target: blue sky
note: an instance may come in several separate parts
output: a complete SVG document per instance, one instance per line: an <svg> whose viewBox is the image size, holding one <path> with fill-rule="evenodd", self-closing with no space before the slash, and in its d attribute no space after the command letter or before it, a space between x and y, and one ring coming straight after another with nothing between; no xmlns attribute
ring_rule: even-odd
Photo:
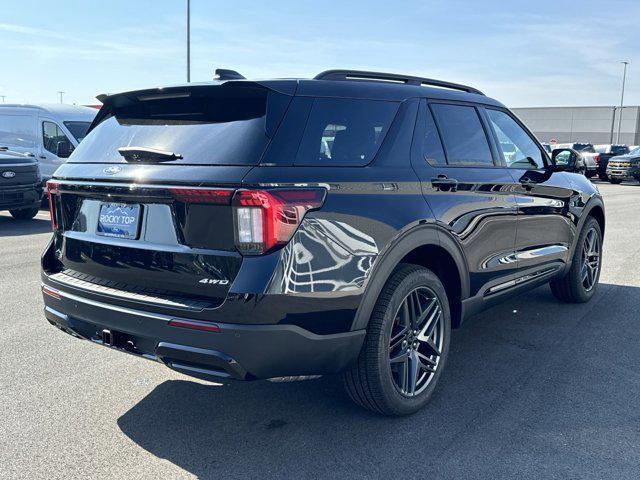
<svg viewBox="0 0 640 480"><path fill-rule="evenodd" d="M609 105L619 102L622 67L619 60L630 60L625 104L640 104L640 0L589 1L407 1L242 1L192 0L192 81L210 80L216 67L233 68L250 77L308 77L328 68L348 68L398 72L472 84L510 106L587 105ZM185 82L185 0L102 0L70 1L0 0L0 95L6 95L6 102L58 102L58 90L65 90L64 100L70 103L95 103L95 94Z"/></svg>

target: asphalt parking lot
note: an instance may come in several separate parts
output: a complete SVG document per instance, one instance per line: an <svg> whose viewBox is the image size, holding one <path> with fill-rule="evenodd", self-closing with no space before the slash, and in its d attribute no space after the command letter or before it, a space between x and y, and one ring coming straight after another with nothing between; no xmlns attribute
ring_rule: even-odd
<svg viewBox="0 0 640 480"><path fill-rule="evenodd" d="M415 416L398 419L382 418L353 406L336 377L283 385L264 382L218 385L195 381L155 364L74 339L51 327L44 319L39 288L39 256L50 236L48 212L41 212L35 221L13 221L6 212L0 213L0 296L2 303L0 354L0 478L322 478L638 478L640 469L640 184L600 185L607 211L603 269L598 294L588 305L566 305L556 302L547 287L539 288L472 318L453 334L449 363L431 403Z"/></svg>

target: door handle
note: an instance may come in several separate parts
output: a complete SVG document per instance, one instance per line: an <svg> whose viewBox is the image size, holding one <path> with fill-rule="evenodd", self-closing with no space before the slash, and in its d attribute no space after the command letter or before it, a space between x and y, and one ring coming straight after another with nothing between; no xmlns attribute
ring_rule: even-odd
<svg viewBox="0 0 640 480"><path fill-rule="evenodd" d="M439 190L450 191L456 191L459 183L457 179L449 178L445 175L439 175L435 178L431 179L431 184Z"/></svg>
<svg viewBox="0 0 640 480"><path fill-rule="evenodd" d="M44 159L48 158L47 157L43 155L41 155L37 158Z"/></svg>
<svg viewBox="0 0 640 480"><path fill-rule="evenodd" d="M534 181L529 178L520 178L519 182L525 189L529 190L533 189L537 182Z"/></svg>

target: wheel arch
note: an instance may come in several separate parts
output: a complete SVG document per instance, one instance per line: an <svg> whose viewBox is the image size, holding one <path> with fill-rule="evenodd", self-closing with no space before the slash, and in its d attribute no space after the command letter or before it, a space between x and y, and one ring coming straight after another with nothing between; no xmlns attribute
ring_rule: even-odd
<svg viewBox="0 0 640 480"><path fill-rule="evenodd" d="M576 226L576 233L574 242L571 246L569 259L572 259L575 251L580 233L582 230L587 219L591 217L595 218L600 226L601 232L604 239L605 227L605 216L604 203L600 196L593 195L583 208ZM570 261L566 268L570 268Z"/></svg>
<svg viewBox="0 0 640 480"><path fill-rule="evenodd" d="M410 263L420 265L430 269L438 276L443 283L449 297L449 304L452 317L452 328L458 327L461 322L461 301L469 297L469 277L466 259L461 249L455 240L443 229L434 225L421 225L410 230L395 240L378 259L371 273L352 325L352 330L365 329L368 323L376 302L384 286L400 263Z"/></svg>

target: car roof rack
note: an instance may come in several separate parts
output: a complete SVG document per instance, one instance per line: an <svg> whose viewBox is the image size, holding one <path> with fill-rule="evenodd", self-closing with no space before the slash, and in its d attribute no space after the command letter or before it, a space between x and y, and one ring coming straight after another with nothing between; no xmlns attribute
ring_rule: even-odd
<svg viewBox="0 0 640 480"><path fill-rule="evenodd" d="M314 79L319 80L367 81L371 80L395 83L400 83L417 86L432 86L442 88L453 89L475 94L484 95L481 91L472 87L460 84L439 80L427 78L387 73L363 71L351 70L327 70L317 75Z"/></svg>
<svg viewBox="0 0 640 480"><path fill-rule="evenodd" d="M219 68L215 70L215 80L231 80L244 79L246 78L235 70L225 69L221 69Z"/></svg>

